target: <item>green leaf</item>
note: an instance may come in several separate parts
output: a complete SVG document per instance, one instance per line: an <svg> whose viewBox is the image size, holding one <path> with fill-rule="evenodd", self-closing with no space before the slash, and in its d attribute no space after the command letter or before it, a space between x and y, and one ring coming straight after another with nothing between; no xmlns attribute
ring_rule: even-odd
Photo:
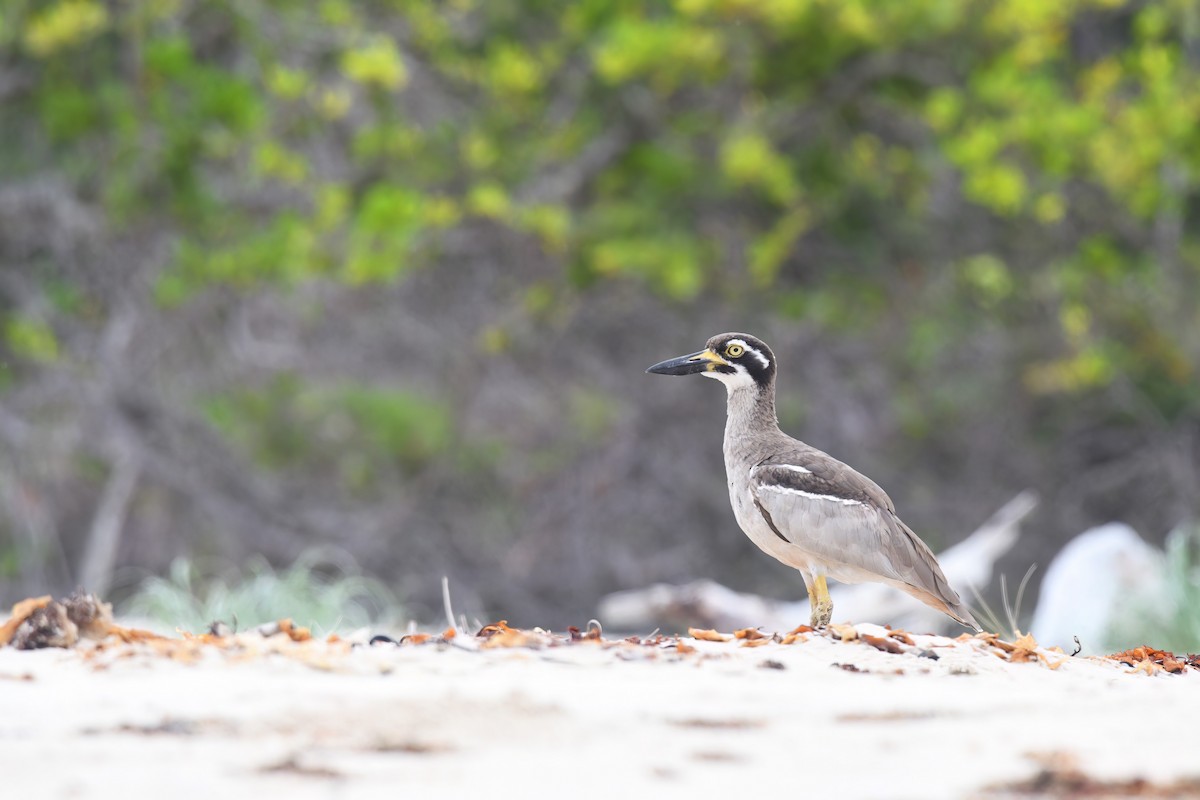
<svg viewBox="0 0 1200 800"><path fill-rule="evenodd" d="M60 350L58 340L52 328L43 321L21 316L10 316L4 323L4 340L10 350L17 356L36 363L47 364L55 362L59 357Z"/></svg>

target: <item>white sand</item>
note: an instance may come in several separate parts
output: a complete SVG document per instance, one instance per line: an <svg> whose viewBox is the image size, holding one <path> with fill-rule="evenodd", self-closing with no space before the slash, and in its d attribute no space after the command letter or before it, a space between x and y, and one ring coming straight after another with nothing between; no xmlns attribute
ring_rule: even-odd
<svg viewBox="0 0 1200 800"><path fill-rule="evenodd" d="M1039 663L1010 664L974 644L919 638L918 644L937 644L940 660L880 652L864 644L814 636L802 643L745 648L738 643L692 642L698 652L680 656L671 648L581 644L545 649L464 650L441 644L349 649L320 642L296 643L242 634L242 653L206 648L196 663L178 663L139 645L24 652L0 648L0 796L7 798L182 798L503 797L781 796L832 798L950 798L978 796L983 787L1030 777L1048 753L1072 754L1086 774L1099 779L1142 777L1157 781L1200 775L1200 673L1143 675L1107 661L1074 659L1054 671ZM848 672L833 663L853 664L868 672Z"/></svg>

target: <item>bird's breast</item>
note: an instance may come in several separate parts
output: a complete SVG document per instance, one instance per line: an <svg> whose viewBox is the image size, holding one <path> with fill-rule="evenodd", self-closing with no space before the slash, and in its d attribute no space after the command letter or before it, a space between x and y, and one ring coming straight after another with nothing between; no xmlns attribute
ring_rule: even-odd
<svg viewBox="0 0 1200 800"><path fill-rule="evenodd" d="M759 549L783 563L809 574L829 574L835 576L836 567L815 554L782 538L765 518L757 506L751 488L751 469L757 462L727 445L725 449L727 479L731 504L737 523L744 533ZM847 582L857 582L858 578L846 576Z"/></svg>
<svg viewBox="0 0 1200 800"><path fill-rule="evenodd" d="M779 560L792 566L801 566L796 563L798 548L782 539L771 527L756 506L750 483L750 464L737 461L731 462L727 459L727 474L730 502L736 521L741 529L760 549Z"/></svg>

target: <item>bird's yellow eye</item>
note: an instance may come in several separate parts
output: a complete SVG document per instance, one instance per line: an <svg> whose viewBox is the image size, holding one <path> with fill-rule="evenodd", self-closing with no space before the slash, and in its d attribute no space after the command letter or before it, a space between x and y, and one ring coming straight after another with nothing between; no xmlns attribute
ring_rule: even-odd
<svg viewBox="0 0 1200 800"><path fill-rule="evenodd" d="M731 344L726 349L725 354L732 358L737 358L744 354L744 347L738 344Z"/></svg>

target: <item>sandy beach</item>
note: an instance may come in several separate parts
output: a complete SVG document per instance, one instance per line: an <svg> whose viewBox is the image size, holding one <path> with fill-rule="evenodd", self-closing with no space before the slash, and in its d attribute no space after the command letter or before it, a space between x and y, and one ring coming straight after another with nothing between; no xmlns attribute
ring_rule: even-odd
<svg viewBox="0 0 1200 800"><path fill-rule="evenodd" d="M460 634L448 643L435 634L422 644L303 641L251 632L222 637L80 644L73 649L0 650L0 749L6 796L31 798L224 797L497 797L725 796L741 792L856 798L945 798L1030 795L1030 788L1065 797L1072 780L1104 789L1097 796L1183 796L1200 786L1200 670L1170 674L1160 668L1044 651L1009 651L983 640L895 634L868 624L829 632L723 641L668 637L570 642L566 635L508 630L491 640Z"/></svg>

